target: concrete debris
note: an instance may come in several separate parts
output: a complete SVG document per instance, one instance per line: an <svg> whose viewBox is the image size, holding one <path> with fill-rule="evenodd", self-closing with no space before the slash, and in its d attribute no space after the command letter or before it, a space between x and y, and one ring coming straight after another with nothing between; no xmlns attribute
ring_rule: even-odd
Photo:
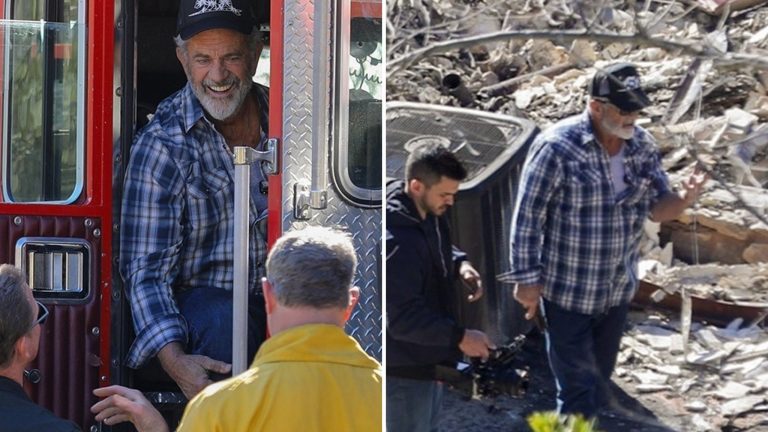
<svg viewBox="0 0 768 432"><path fill-rule="evenodd" d="M673 389L670 385L652 384L639 384L635 387L638 392L643 393L660 392L658 391L666 390L668 391Z"/></svg>
<svg viewBox="0 0 768 432"><path fill-rule="evenodd" d="M623 338L618 363L616 379L633 383L635 389L639 394L659 393L661 397L675 401L689 413L698 415L707 424L719 424L727 418L757 411L762 404L768 403L764 395L768 389L768 333L762 328L737 319L722 327L693 323L690 336L689 355L682 357L682 349L672 350L673 346L681 339L679 318L675 315L666 316L662 314L647 316L640 312L632 312L630 316L631 328ZM702 271L701 277L710 277L719 273L712 271Z"/></svg>
<svg viewBox="0 0 768 432"><path fill-rule="evenodd" d="M697 414L691 417L691 424L693 427L692 431L701 432L706 432L714 430L713 426L700 414Z"/></svg>
<svg viewBox="0 0 768 432"><path fill-rule="evenodd" d="M703 402L700 400L695 400L685 404L686 411L687 410L690 412L698 413L705 412L707 409L707 405Z"/></svg>
<svg viewBox="0 0 768 432"><path fill-rule="evenodd" d="M734 416L742 414L751 410L757 405L765 401L765 396L747 396L742 398L732 400L727 402L722 405L721 410L722 413L727 416Z"/></svg>
<svg viewBox="0 0 768 432"><path fill-rule="evenodd" d="M747 386L734 382L728 382L720 389L714 393L718 398L730 400L744 397L750 392L751 388Z"/></svg>
<svg viewBox="0 0 768 432"><path fill-rule="evenodd" d="M708 13L719 15L724 13L728 13L755 6L766 2L766 0L698 0L698 4L700 8Z"/></svg>
<svg viewBox="0 0 768 432"><path fill-rule="evenodd" d="M543 130L564 118L584 111L588 98L588 84L595 71L617 61L633 61L642 73L644 87L653 103L636 120L655 137L665 172L669 173L671 185L678 191L697 165L709 171L711 177L697 203L674 221L660 224L646 223L638 277L662 288L649 295L657 304L685 291L687 299L709 299L736 307L768 305L768 143L768 68L764 67L768 52L768 0L732 0L575 2L516 0L473 1L453 0L400 0L388 3L387 35L389 60L397 60L432 45L500 29L518 35L475 48L463 48L422 57L409 66L387 71L387 98L391 101L412 101L459 106L467 103L443 91L442 78L450 73L458 74L473 97L469 108L528 118ZM746 418L768 403L761 395L768 392L768 336L761 326L766 316L759 312L737 321L730 315L719 328L704 322L691 321L685 346L679 312L669 317L646 310L623 340L615 376L651 399L661 395L678 401L688 412L685 430L724 430L731 417ZM617 38L527 38L526 32L563 31L640 34L662 41L676 41L706 53L700 56L652 42ZM734 61L737 55L747 55L760 61ZM718 59L717 51L727 50L726 57Z"/></svg>
<svg viewBox="0 0 768 432"><path fill-rule="evenodd" d="M638 383L646 385L665 385L669 379L669 375L660 374L648 371L637 371L630 374Z"/></svg>

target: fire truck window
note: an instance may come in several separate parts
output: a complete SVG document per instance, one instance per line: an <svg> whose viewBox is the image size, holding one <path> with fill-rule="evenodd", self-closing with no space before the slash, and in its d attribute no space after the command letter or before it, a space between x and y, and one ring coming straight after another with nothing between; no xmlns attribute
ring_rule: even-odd
<svg viewBox="0 0 768 432"><path fill-rule="evenodd" d="M384 87L384 76L382 38L381 3L352 1L348 18L348 32L342 30L341 35L348 35L348 39L339 41L341 45L337 51L337 88L336 125L334 157L334 178L341 195L354 203L365 206L379 206L381 198L382 126L381 122Z"/></svg>
<svg viewBox="0 0 768 432"><path fill-rule="evenodd" d="M0 72L3 109L2 129L3 189L3 201L71 203L77 199L83 187L85 55L85 0L18 0L6 3L0 28Z"/></svg>

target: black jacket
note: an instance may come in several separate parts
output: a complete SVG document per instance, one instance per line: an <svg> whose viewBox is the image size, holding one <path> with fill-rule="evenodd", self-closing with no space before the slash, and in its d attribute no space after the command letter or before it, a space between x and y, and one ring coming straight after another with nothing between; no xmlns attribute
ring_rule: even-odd
<svg viewBox="0 0 768 432"><path fill-rule="evenodd" d="M465 254L452 246L448 227L445 217L428 216L422 221L411 198L404 192L404 181L392 181L387 184L386 246L387 274L386 299L387 303L386 354L387 374L393 376L428 379L435 364L459 360L461 355L458 345L463 336L464 330L451 316L450 302L454 295L454 283L457 278L457 264L465 258Z"/></svg>
<svg viewBox="0 0 768 432"><path fill-rule="evenodd" d="M51 412L42 407L35 404L26 394L21 386L15 381L0 375L0 432L73 432L81 430L78 426L69 421L58 418Z"/></svg>

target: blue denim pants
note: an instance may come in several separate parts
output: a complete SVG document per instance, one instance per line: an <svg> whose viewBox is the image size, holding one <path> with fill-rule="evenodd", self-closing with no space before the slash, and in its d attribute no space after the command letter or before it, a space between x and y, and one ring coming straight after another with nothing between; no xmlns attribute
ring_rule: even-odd
<svg viewBox="0 0 768 432"><path fill-rule="evenodd" d="M587 417L594 417L600 408L607 406L610 400L608 383L613 372L628 311L628 305L613 307L603 313L591 315L568 311L544 299L542 307L547 326L546 337L546 345L550 366L555 377L557 388L557 411L564 414L580 413Z"/></svg>
<svg viewBox="0 0 768 432"><path fill-rule="evenodd" d="M232 333L233 307L232 292L227 290L212 288L196 288L179 293L176 297L177 304L182 315L187 322L188 332L188 339L187 352L191 354L198 354L232 364ZM266 339L266 315L263 296L259 295L249 295L248 306L248 364L252 361L260 345Z"/></svg>
<svg viewBox="0 0 768 432"><path fill-rule="evenodd" d="M388 432L438 432L439 415L443 397L443 384L436 381L427 381L393 377L388 375L386 379L386 426Z"/></svg>

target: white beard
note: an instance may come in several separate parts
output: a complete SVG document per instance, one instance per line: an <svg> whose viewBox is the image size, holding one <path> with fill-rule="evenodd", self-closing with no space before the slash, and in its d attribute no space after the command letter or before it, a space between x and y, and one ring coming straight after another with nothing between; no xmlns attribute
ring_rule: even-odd
<svg viewBox="0 0 768 432"><path fill-rule="evenodd" d="M610 134L618 137L625 140L628 140L632 138L634 134L634 126L624 127L620 124L611 122L604 117L601 121L601 125L604 130Z"/></svg>
<svg viewBox="0 0 768 432"><path fill-rule="evenodd" d="M212 85L221 85L218 83L213 83L206 81L199 85L192 84L193 92L198 99L205 110L210 116L219 121L226 120L236 113L244 101L251 89L253 82L250 80L243 82L233 76L235 92L231 97L225 99L215 98L208 95L205 87Z"/></svg>

